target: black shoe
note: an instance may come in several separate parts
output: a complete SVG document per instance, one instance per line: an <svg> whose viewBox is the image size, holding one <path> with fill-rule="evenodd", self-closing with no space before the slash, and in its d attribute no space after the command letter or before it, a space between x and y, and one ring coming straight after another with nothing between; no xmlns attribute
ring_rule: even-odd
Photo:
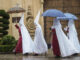
<svg viewBox="0 0 80 60"><path fill-rule="evenodd" d="M29 53L26 53L26 55L29 55Z"/></svg>
<svg viewBox="0 0 80 60"><path fill-rule="evenodd" d="M38 56L40 54L34 54L34 56Z"/></svg>
<svg viewBox="0 0 80 60"><path fill-rule="evenodd" d="M16 52L13 53L16 55Z"/></svg>
<svg viewBox="0 0 80 60"><path fill-rule="evenodd" d="M23 54L27 56L28 54L29 56L29 53L25 53L27 54Z"/></svg>
<svg viewBox="0 0 80 60"><path fill-rule="evenodd" d="M55 56L55 58L60 58L62 56Z"/></svg>
<svg viewBox="0 0 80 60"><path fill-rule="evenodd" d="M76 53L71 56L77 56L79 54L77 53Z"/></svg>

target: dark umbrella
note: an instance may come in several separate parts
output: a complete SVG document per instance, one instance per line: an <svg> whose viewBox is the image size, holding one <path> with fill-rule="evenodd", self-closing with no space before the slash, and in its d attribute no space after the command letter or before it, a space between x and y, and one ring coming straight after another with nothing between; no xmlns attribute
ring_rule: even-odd
<svg viewBox="0 0 80 60"><path fill-rule="evenodd" d="M63 12L59 10L55 9L49 9L45 11L42 15L42 16L53 17L64 17L65 16Z"/></svg>

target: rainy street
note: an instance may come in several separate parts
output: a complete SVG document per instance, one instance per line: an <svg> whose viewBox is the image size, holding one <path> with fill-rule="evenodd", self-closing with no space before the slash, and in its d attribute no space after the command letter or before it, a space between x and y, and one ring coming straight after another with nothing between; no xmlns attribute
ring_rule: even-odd
<svg viewBox="0 0 80 60"><path fill-rule="evenodd" d="M27 55L18 54L14 55L16 54L0 54L0 60L80 60L80 55L74 56L63 58L58 58L54 57L51 50L49 50L48 53L49 54L36 56L31 55L25 56Z"/></svg>
<svg viewBox="0 0 80 60"><path fill-rule="evenodd" d="M0 60L80 60L80 0L0 0Z"/></svg>
<svg viewBox="0 0 80 60"><path fill-rule="evenodd" d="M20 54L14 55L16 54L0 54L0 60L80 60L80 56L74 56L67 58L56 58L52 56L23 56Z"/></svg>

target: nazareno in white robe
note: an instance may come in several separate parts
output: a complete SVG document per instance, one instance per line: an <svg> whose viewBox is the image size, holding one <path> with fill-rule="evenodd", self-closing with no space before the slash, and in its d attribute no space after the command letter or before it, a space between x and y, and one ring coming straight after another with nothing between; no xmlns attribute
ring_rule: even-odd
<svg viewBox="0 0 80 60"><path fill-rule="evenodd" d="M34 45L34 44L27 29L24 24L24 15L23 13L19 22L21 31L22 39L22 46L23 54L29 53L33 53Z"/></svg>
<svg viewBox="0 0 80 60"><path fill-rule="evenodd" d="M47 44L44 38L41 26L40 25L38 22L39 22L40 15L40 11L39 11L34 21L34 23L36 27L34 40L34 53L41 54L43 54L47 52L48 50Z"/></svg>
<svg viewBox="0 0 80 60"><path fill-rule="evenodd" d="M54 20L53 25L54 29L55 27L57 38L58 38L59 48L60 46L61 57L66 57L78 52L74 46L71 42L72 41L68 40L67 36L65 34L62 29L62 27L59 20Z"/></svg>
<svg viewBox="0 0 80 60"><path fill-rule="evenodd" d="M80 46L79 39L78 38L76 29L74 24L74 20L69 20L68 22L68 26L69 30L68 34L67 34L69 38L70 41L71 39L71 41L74 45L75 47L78 51L80 54Z"/></svg>

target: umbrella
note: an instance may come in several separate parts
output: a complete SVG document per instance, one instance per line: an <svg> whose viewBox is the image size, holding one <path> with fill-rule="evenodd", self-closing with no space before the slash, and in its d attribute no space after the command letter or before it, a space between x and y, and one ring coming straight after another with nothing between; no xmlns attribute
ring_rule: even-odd
<svg viewBox="0 0 80 60"><path fill-rule="evenodd" d="M8 12L9 13L16 13L25 12L25 9L22 8L18 6L18 4L14 7L9 9Z"/></svg>
<svg viewBox="0 0 80 60"><path fill-rule="evenodd" d="M58 17L55 19L62 20L71 20L71 19L75 20L79 19L73 14L69 13L64 13L65 17Z"/></svg>
<svg viewBox="0 0 80 60"><path fill-rule="evenodd" d="M57 20L69 20L69 18L65 17L56 17Z"/></svg>
<svg viewBox="0 0 80 60"><path fill-rule="evenodd" d="M69 13L64 13L64 14L68 19L69 17L69 21L71 19L75 20L79 19L73 14Z"/></svg>
<svg viewBox="0 0 80 60"><path fill-rule="evenodd" d="M59 10L55 9L49 9L45 11L42 15L42 16L55 17L64 17L65 16L63 12Z"/></svg>

